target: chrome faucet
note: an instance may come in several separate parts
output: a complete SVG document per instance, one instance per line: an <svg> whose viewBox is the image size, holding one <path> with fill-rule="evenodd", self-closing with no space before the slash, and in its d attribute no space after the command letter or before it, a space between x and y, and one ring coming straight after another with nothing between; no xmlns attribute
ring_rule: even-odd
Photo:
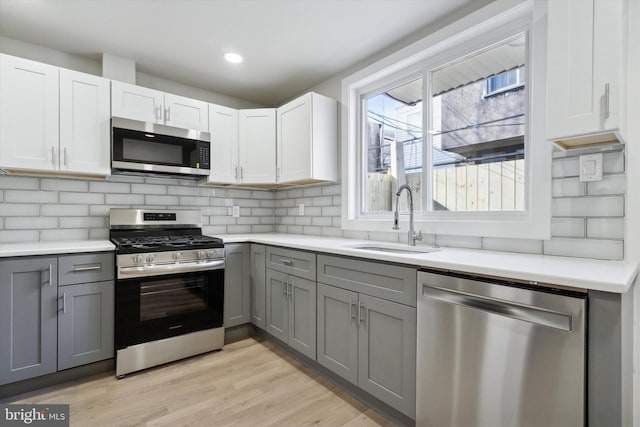
<svg viewBox="0 0 640 427"><path fill-rule="evenodd" d="M402 190L407 190L408 194L409 205L410 215L408 237L408 245L412 246L416 246L416 240L422 240L422 233L420 230L417 236L414 230L414 218L413 201L412 190L408 185L404 184L399 187L399 188L396 194L396 207L394 215L394 222L393 229L398 230L400 229L398 221L399 219L399 198Z"/></svg>

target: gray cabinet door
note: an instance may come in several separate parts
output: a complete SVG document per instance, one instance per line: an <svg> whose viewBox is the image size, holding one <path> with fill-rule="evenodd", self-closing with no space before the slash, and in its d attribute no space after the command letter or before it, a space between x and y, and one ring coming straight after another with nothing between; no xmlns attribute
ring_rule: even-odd
<svg viewBox="0 0 640 427"><path fill-rule="evenodd" d="M356 385L358 378L358 330L357 309L358 297L357 293L318 283L317 288L317 361L322 365Z"/></svg>
<svg viewBox="0 0 640 427"><path fill-rule="evenodd" d="M115 256L113 252L107 253L97 253L81 254L63 255L58 258L59 286L75 284L105 281L114 280L115 275L114 271L115 267Z"/></svg>
<svg viewBox="0 0 640 427"><path fill-rule="evenodd" d="M251 244L251 323L264 330L266 327L266 247L263 245Z"/></svg>
<svg viewBox="0 0 640 427"><path fill-rule="evenodd" d="M411 418L415 420L416 360L416 309L411 307L369 296L359 294L359 346L358 383L359 387L392 406Z"/></svg>
<svg viewBox="0 0 640 427"><path fill-rule="evenodd" d="M287 274L269 269L266 269L266 294L267 298L266 305L266 331L284 342L288 342L288 315Z"/></svg>
<svg viewBox="0 0 640 427"><path fill-rule="evenodd" d="M230 327L250 322L250 244L226 244L225 249L226 255L224 301L224 323L225 327Z"/></svg>
<svg viewBox="0 0 640 427"><path fill-rule="evenodd" d="M58 297L61 301L61 307L58 314L58 371L110 358L114 356L114 282L109 280L104 282L89 283L58 287Z"/></svg>
<svg viewBox="0 0 640 427"><path fill-rule="evenodd" d="M0 385L22 380L54 372L57 368L57 258L28 258L0 261Z"/></svg>
<svg viewBox="0 0 640 427"><path fill-rule="evenodd" d="M316 360L316 282L293 276L288 276L288 282L289 316L288 320L289 326L289 345L311 359Z"/></svg>
<svg viewBox="0 0 640 427"><path fill-rule="evenodd" d="M269 246L266 251L266 262L268 268L310 280L316 281L316 254L312 252Z"/></svg>

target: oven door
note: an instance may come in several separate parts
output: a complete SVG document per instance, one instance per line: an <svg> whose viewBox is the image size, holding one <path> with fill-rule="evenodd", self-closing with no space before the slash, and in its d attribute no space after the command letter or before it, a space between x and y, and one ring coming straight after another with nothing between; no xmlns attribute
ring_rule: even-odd
<svg viewBox="0 0 640 427"><path fill-rule="evenodd" d="M224 285L224 269L118 280L115 294L115 328L115 341L117 350L134 345L207 329L223 326Z"/></svg>

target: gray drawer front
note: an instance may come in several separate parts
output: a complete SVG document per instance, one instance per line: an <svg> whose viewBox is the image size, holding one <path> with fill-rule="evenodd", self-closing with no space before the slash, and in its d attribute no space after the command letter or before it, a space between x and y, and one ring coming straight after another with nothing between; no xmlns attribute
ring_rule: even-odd
<svg viewBox="0 0 640 427"><path fill-rule="evenodd" d="M267 247L267 260L266 267L278 271L314 281L316 280L316 257L315 253L280 248L278 247Z"/></svg>
<svg viewBox="0 0 640 427"><path fill-rule="evenodd" d="M58 264L59 286L102 281L114 280L114 264L115 262L114 253L94 253L90 254L70 255L60 256Z"/></svg>
<svg viewBox="0 0 640 427"><path fill-rule="evenodd" d="M317 259L318 267L317 281L352 291L370 295L414 307L416 306L417 269L354 259L319 255Z"/></svg>

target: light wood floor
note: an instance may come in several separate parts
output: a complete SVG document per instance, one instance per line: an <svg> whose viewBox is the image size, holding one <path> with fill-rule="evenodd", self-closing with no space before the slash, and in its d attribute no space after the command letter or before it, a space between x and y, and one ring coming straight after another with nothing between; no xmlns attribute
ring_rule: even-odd
<svg viewBox="0 0 640 427"><path fill-rule="evenodd" d="M70 418L72 426L296 426L309 425L332 426L392 426L392 423L313 371L305 367L268 341L249 338L226 346L222 351L203 355L129 375L120 380L107 373L17 397L12 403L70 404Z"/></svg>

